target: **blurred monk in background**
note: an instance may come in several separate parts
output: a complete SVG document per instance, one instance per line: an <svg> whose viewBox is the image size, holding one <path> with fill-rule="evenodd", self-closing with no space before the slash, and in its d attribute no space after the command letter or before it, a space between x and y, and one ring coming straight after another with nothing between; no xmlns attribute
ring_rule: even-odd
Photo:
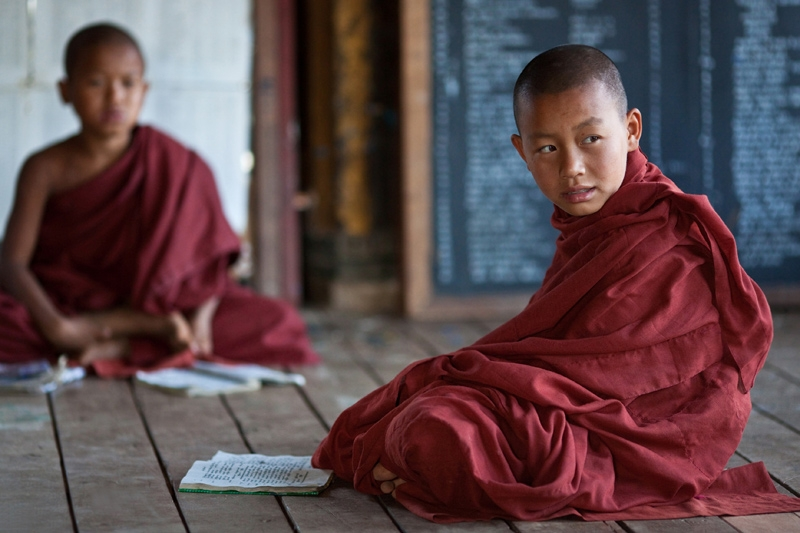
<svg viewBox="0 0 800 533"><path fill-rule="evenodd" d="M79 30L69 41L65 55L65 78L58 84L62 101L72 106L80 121L80 132L29 156L21 170L2 248L0 306L0 362L22 362L66 354L104 376L124 376L141 369L188 365L195 359L285 365L317 363L319 359L310 346L301 317L289 304L256 294L233 280L228 270L239 256L240 242L224 216L212 172L200 156L159 130L137 123L148 86L144 78L144 59L136 40L120 26L97 23Z"/></svg>

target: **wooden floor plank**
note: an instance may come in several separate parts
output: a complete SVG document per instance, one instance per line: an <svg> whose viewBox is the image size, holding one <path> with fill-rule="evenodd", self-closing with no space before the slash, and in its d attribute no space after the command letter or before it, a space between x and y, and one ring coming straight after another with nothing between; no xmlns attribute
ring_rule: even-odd
<svg viewBox="0 0 800 533"><path fill-rule="evenodd" d="M322 315L310 323L309 331L314 347L323 359L324 364L314 367L303 367L292 369L306 377L307 384L304 388L310 400L329 427L341 412L378 387L381 382L379 377L371 373L353 354L354 349L348 338L348 325L326 318Z"/></svg>
<svg viewBox="0 0 800 533"><path fill-rule="evenodd" d="M179 483L195 460L208 460L219 450L231 453L250 453L241 436L237 426L219 396L190 398L174 396L143 386L137 386L135 392L146 418L153 440L166 467L174 490L188 527L192 533L212 533L220 531L292 531L276 497L264 496L190 493L178 492ZM247 397L249 402L268 406L269 397L258 391L237 396Z"/></svg>
<svg viewBox="0 0 800 533"><path fill-rule="evenodd" d="M325 363L319 367L294 369L306 377L307 383L303 389L312 407L320 417L326 431L342 411L379 386L382 381L354 356L352 345L349 339L353 321L344 321L329 313L318 313L310 317L306 316L313 345ZM375 497L356 492L350 484L337 479L334 485L317 498L284 498L283 503L301 531L340 531L350 533L356 531L397 532L397 528L382 508Z"/></svg>
<svg viewBox="0 0 800 533"><path fill-rule="evenodd" d="M327 432L322 423L310 409L297 389L293 387L274 387L262 389L259 395L250 394L232 395L226 399L246 438L255 452L270 455L288 454L295 455L311 455ZM340 481L317 497L287 496L280 499L294 523L303 532L316 530L325 531L382 531L397 532L395 526L374 497L357 493L351 485Z"/></svg>
<svg viewBox="0 0 800 533"><path fill-rule="evenodd" d="M350 484L337 479L327 490L318 497L311 498L301 497L284 497L283 501L288 511L295 520L301 533L354 533L358 532L397 533L398 529L384 511L375 497L356 492Z"/></svg>
<svg viewBox="0 0 800 533"><path fill-rule="evenodd" d="M305 402L297 387L291 386L282 387L265 387L256 394L242 394L228 395L225 400L228 404L254 452L269 455L311 455L325 436L326 430Z"/></svg>
<svg viewBox="0 0 800 533"><path fill-rule="evenodd" d="M544 522L514 522L515 526L520 533L532 533L536 532L559 533L622 533L623 529L613 522L586 522L569 519L558 519Z"/></svg>
<svg viewBox="0 0 800 533"><path fill-rule="evenodd" d="M780 533L800 532L800 517L793 513L778 513L780 514L762 515L755 515L731 517L725 517L724 520L732 525L739 533L771 533L782 532Z"/></svg>
<svg viewBox="0 0 800 533"><path fill-rule="evenodd" d="M3 531L26 533L33 531L45 533L71 531L72 525L52 423L46 396L0 395L0 478L4 487L0 494L0 514Z"/></svg>
<svg viewBox="0 0 800 533"><path fill-rule="evenodd" d="M347 408L351 406L378 386L374 379L365 373L363 369L352 362L334 362L329 364L308 368L294 369L306 378L307 383L304 389L315 408L324 419L327 427Z"/></svg>
<svg viewBox="0 0 800 533"><path fill-rule="evenodd" d="M800 530L800 516L793 513L736 517L609 523L560 520L545 522L484 522L438 525L417 517L388 497L379 498L358 493L348 484L338 481L320 497L275 497L177 493L177 485L194 460L210 458L218 449L239 454L251 450L267 454L311 454L341 411L394 376L413 360L449 352L470 344L496 325L482 322L412 323L388 316L353 320L326 312L310 313L309 331L326 364L301 370L308 380L306 388L269 387L257 392L218 398L181 398L119 381L105 381L93 378L53 394L53 410L62 445L67 482L79 531L189 531L193 533L230 530L250 531L359 532L456 533L566 531L582 533L627 532L654 533L708 531L751 533ZM6 489L0 499L0 528L4 531L72 531L72 523L53 426L45 396L0 397L0 472ZM800 491L800 313L775 315L776 337L765 368L753 389L754 411L732 465L763 460L783 493ZM137 405L147 418L142 424ZM166 481L159 459L167 473Z"/></svg>
<svg viewBox="0 0 800 533"><path fill-rule="evenodd" d="M800 383L800 339L795 347L779 347L773 346L766 361L765 368L781 374L786 378L796 383Z"/></svg>
<svg viewBox="0 0 800 533"><path fill-rule="evenodd" d="M482 336L489 332L490 328L481 322L416 322L411 324L411 329L420 339L428 344L433 355L449 353L472 344Z"/></svg>
<svg viewBox="0 0 800 533"><path fill-rule="evenodd" d="M774 344L779 347L792 345L797 347L796 341L800 340L800 312L793 312L789 313L777 313L773 315L773 322L775 334Z"/></svg>
<svg viewBox="0 0 800 533"><path fill-rule="evenodd" d="M628 531L635 533L735 533L737 530L719 517L696 517L692 518L667 520L653 520L625 521L624 523Z"/></svg>
<svg viewBox="0 0 800 533"><path fill-rule="evenodd" d="M382 317L378 317L360 321L351 329L349 340L353 348L354 355L378 377L381 383L386 383L392 379L412 362L434 355L429 346L420 343L418 336L414 334L406 321Z"/></svg>
<svg viewBox="0 0 800 533"><path fill-rule="evenodd" d="M774 366L793 376L796 380L800 380L800 313L794 313L792 314L780 314L774 315L773 320L775 331L775 336L767 360L767 364Z"/></svg>
<svg viewBox="0 0 800 533"><path fill-rule="evenodd" d="M80 532L137 531L185 532L185 528L177 511L144 427L141 423L128 382L119 380L102 380L94 378L85 380L80 386L63 390L54 397L54 409L69 489L78 528Z"/></svg>
<svg viewBox="0 0 800 533"><path fill-rule="evenodd" d="M756 408L761 410L780 420L795 431L800 439L800 383L776 368L771 366L763 369L759 374L751 393L753 403Z"/></svg>
<svg viewBox="0 0 800 533"><path fill-rule="evenodd" d="M800 437L794 432L763 414L753 410L738 450L744 457L751 461L763 461L769 471L777 480L791 488L795 491L800 492Z"/></svg>
<svg viewBox="0 0 800 533"><path fill-rule="evenodd" d="M453 524L438 524L427 520L413 514L389 496L383 496L382 500L393 517L406 533L507 533L512 531L506 521L498 520L475 522L464 522Z"/></svg>

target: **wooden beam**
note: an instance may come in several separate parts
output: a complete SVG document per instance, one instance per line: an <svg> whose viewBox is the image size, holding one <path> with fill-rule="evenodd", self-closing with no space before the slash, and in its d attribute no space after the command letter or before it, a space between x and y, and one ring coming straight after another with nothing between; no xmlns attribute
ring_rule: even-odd
<svg viewBox="0 0 800 533"><path fill-rule="evenodd" d="M404 315L423 320L474 320L508 318L520 312L531 295L518 293L506 294L472 295L464 297L436 295L433 283L433 192L432 143L433 135L432 100L433 96L431 54L431 8L429 0L400 0L401 68L401 98L400 107L401 129L402 199L402 294Z"/></svg>
<svg viewBox="0 0 800 533"><path fill-rule="evenodd" d="M432 132L431 111L432 93L431 78L430 5L428 0L400 0L401 70L400 78L401 88L400 114L401 126L402 204L402 256L403 308L406 315L417 316L430 304L432 293L431 272L432 242Z"/></svg>
<svg viewBox="0 0 800 533"><path fill-rule="evenodd" d="M337 215L342 228L347 235L363 236L369 234L373 228L371 197L368 176L368 147L372 121L369 110L372 93L373 68L370 56L372 17L370 2L366 0L335 0L333 14L336 56L335 83L335 129L337 152L337 173L339 188Z"/></svg>
<svg viewBox="0 0 800 533"><path fill-rule="evenodd" d="M305 8L303 11L305 27L304 46L305 51L303 59L305 82L303 87L305 118L303 125L304 152L303 158L305 186L313 193L314 206L307 213L308 231L319 234L333 232L337 229L334 169L336 160L335 154L333 116L333 69L332 0L303 0Z"/></svg>
<svg viewBox="0 0 800 533"><path fill-rule="evenodd" d="M298 215L293 204L298 185L296 100L295 95L295 47L294 0L254 0L253 132L252 141L255 163L251 182L250 205L250 216L253 239L254 285L259 292L276 296L298 304L302 297Z"/></svg>

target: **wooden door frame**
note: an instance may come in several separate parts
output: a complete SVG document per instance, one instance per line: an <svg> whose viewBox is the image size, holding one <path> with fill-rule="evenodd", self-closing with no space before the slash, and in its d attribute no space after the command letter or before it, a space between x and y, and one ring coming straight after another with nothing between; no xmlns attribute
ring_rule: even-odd
<svg viewBox="0 0 800 533"><path fill-rule="evenodd" d="M529 294L446 296L436 294L433 279L433 162L432 145L433 133L432 112L433 96L431 54L431 6L429 0L400 0L401 71L401 144L402 178L402 282L403 310L405 315L421 319L484 319L511 316L522 310L530 298Z"/></svg>
<svg viewBox="0 0 800 533"><path fill-rule="evenodd" d="M302 302L302 275L299 216L294 204L299 185L298 156L298 126L296 92L296 0L253 0L253 28L254 38L252 88L252 107L253 111L252 142L254 165L250 187L250 225L253 253L253 284L257 291L284 299L298 305Z"/></svg>

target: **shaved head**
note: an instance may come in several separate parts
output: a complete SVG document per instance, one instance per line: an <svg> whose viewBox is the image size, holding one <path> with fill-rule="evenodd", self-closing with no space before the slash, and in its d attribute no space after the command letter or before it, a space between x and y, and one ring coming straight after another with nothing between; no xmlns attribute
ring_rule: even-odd
<svg viewBox="0 0 800 533"><path fill-rule="evenodd" d="M519 76L514 87L513 102L515 120L519 129L520 106L530 101L543 94L555 94L581 87L596 81L603 85L617 104L620 116L624 117L628 110L627 98L618 69L611 59L600 50L587 45L567 44L550 49L536 56L528 63Z"/></svg>
<svg viewBox="0 0 800 533"><path fill-rule="evenodd" d="M86 52L98 46L115 45L121 45L130 46L135 49L144 63L143 55L138 44L131 34L119 26L108 23L99 23L82 28L71 37L67 45L64 57L64 65L67 78L71 76L80 60Z"/></svg>

